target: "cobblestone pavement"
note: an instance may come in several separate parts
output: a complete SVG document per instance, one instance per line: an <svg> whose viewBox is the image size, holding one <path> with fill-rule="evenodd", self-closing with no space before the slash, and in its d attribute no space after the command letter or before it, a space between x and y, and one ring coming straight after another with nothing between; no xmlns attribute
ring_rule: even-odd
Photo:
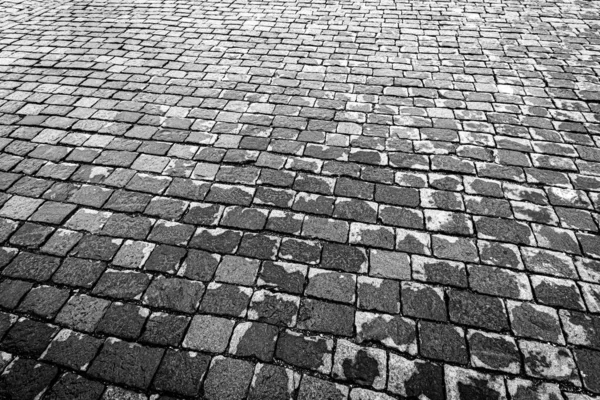
<svg viewBox="0 0 600 400"><path fill-rule="evenodd" d="M266 0L0 1L0 399L212 399L385 400L390 399L589 400L600 394L600 1L462 0Z"/></svg>

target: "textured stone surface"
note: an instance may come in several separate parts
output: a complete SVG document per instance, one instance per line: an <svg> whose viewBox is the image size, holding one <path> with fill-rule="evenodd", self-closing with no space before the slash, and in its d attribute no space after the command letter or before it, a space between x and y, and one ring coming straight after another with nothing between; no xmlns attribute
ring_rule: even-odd
<svg viewBox="0 0 600 400"><path fill-rule="evenodd" d="M0 1L0 274L0 398L99 399L379 399L588 400L600 396L598 370L600 346L600 164L599 5L597 1L455 0L451 2L395 0L135 1Z"/></svg>

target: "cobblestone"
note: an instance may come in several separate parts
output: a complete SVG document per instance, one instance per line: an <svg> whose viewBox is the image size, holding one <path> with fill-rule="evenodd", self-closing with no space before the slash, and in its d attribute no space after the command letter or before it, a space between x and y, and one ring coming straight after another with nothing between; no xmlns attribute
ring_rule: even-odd
<svg viewBox="0 0 600 400"><path fill-rule="evenodd" d="M586 400L600 398L600 160L599 1L468 0L436 1L331 0L197 1L140 0L135 2L0 0L0 293L0 399L201 399L372 400L553 399Z"/></svg>

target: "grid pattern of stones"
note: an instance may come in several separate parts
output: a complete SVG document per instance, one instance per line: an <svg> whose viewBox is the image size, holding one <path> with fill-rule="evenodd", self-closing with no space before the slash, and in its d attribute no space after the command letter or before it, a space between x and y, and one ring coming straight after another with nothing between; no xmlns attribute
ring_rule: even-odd
<svg viewBox="0 0 600 400"><path fill-rule="evenodd" d="M600 201L600 112L598 1L316 1L154 1L0 2L5 12L0 33L0 292L0 397L78 399L207 398L386 399L425 396L430 399L591 399L600 390L600 240L598 233Z"/></svg>

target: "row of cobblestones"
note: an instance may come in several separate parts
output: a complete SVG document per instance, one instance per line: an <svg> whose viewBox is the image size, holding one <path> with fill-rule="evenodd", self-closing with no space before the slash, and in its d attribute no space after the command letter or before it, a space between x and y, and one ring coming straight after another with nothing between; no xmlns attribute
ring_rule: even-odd
<svg viewBox="0 0 600 400"><path fill-rule="evenodd" d="M467 0L439 1L366 0L254 0L21 1L0 0L0 219L0 399L163 400L174 399L427 400L588 400L600 397L600 1Z"/></svg>

